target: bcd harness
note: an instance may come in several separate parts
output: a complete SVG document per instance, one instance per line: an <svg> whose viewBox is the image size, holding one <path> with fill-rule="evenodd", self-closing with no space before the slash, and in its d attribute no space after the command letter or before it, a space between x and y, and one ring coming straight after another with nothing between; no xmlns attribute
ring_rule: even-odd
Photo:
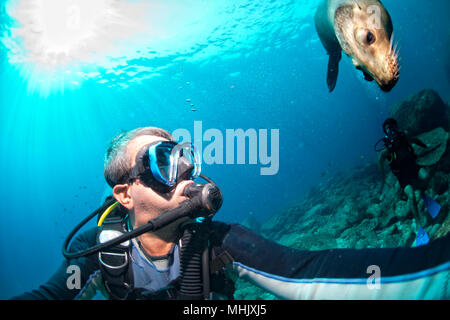
<svg viewBox="0 0 450 320"><path fill-rule="evenodd" d="M179 277L171 280L169 285L155 292L150 292L142 288L135 288L134 269L132 265L132 256L133 244L131 239L98 252L99 265L105 287L111 298L116 300L135 299L208 299L224 297L233 300L234 284L225 274L225 266L233 261L232 257L226 252L217 247L210 248L209 236L211 231L211 221L204 221L198 219L185 224L182 237L173 254L179 254L179 264L171 266L175 268L179 267ZM102 222L97 232L97 243L102 243L129 231L128 216L121 207L116 205L109 214L97 217ZM160 272L156 271L149 276L160 277ZM152 272L151 268L147 270Z"/></svg>

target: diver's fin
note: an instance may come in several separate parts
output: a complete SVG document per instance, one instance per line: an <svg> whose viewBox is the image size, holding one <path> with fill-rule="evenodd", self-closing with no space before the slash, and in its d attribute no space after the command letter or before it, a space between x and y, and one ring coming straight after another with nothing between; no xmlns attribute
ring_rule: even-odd
<svg viewBox="0 0 450 320"><path fill-rule="evenodd" d="M339 70L339 63L341 59L342 54L340 49L329 54L329 58L327 76L327 83L329 90L329 92L331 92L335 89L337 81Z"/></svg>
<svg viewBox="0 0 450 320"><path fill-rule="evenodd" d="M420 246L425 245L429 243L430 239L428 235L424 229L422 228L420 228L417 233L416 241L415 242L415 246Z"/></svg>
<svg viewBox="0 0 450 320"><path fill-rule="evenodd" d="M433 219L437 218L436 217L439 213L441 209L441 208L440 204L430 197L426 195L423 196L424 203L426 207L428 212Z"/></svg>

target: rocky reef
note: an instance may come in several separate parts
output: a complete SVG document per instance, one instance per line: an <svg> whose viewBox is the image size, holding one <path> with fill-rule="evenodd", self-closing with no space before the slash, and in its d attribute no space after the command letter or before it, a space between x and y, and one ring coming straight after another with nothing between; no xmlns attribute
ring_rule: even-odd
<svg viewBox="0 0 450 320"><path fill-rule="evenodd" d="M450 120L450 106L442 101L439 95L432 90L424 90L391 107L391 116L398 120L400 129L406 131L409 136L416 136L429 146L425 150L415 145L415 151L418 156L417 163L427 169L428 177L415 191L419 210L420 222L415 221L411 207L395 176L387 168L385 182L383 184L377 161L368 162L364 165L332 176L310 190L308 194L289 207L275 214L262 226L249 220L243 221L243 224L266 237L286 246L302 249L317 250L336 248L368 248L407 247L416 245L416 231L422 226L432 240L445 235L450 229L450 150L447 146ZM235 299L275 299L277 298L245 281L238 280ZM425 193L442 205L439 215L433 219L428 213L422 197Z"/></svg>

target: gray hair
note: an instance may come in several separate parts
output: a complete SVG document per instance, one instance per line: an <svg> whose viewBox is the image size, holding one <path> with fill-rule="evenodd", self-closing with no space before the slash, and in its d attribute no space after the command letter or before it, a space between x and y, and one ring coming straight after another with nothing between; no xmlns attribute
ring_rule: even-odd
<svg viewBox="0 0 450 320"><path fill-rule="evenodd" d="M104 175L107 182L113 188L116 184L125 183L131 169L132 160L130 156L126 151L126 148L130 141L139 136L147 135L160 137L174 142L174 140L171 134L165 130L155 127L142 127L126 132L122 132L111 141L106 153L104 161Z"/></svg>

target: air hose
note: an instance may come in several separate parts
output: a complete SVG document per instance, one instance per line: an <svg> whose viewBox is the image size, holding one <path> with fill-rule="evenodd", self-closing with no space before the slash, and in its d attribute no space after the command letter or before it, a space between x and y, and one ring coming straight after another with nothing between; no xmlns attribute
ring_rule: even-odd
<svg viewBox="0 0 450 320"><path fill-rule="evenodd" d="M183 235L181 239L180 266L180 272L181 280L179 294L178 298L184 300L192 300L209 299L209 267L208 232L209 229L208 222L199 222L188 222L183 228Z"/></svg>
<svg viewBox="0 0 450 320"><path fill-rule="evenodd" d="M375 145L374 148L375 152L379 152L383 151L386 147L386 138L383 138L379 140L378 141ZM383 143L383 145L380 144Z"/></svg>
<svg viewBox="0 0 450 320"><path fill-rule="evenodd" d="M186 200L181 203L179 207L171 210L156 218L151 220L146 224L129 232L123 234L115 238L104 243L99 243L89 248L76 252L70 252L69 247L70 241L77 232L85 224L97 214L100 212L97 210L86 218L78 225L74 229L65 240L63 246L63 254L66 259L74 259L93 254L110 247L136 237L144 233L158 230L174 221L186 216L190 213L195 212L202 206L199 198ZM109 202L101 208L108 208L112 203Z"/></svg>

